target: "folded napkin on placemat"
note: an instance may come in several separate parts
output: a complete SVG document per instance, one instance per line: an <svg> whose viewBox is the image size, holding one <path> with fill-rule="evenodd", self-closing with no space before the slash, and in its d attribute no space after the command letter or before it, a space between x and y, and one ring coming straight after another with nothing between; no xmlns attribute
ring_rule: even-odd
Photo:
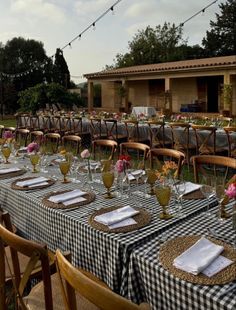
<svg viewBox="0 0 236 310"><path fill-rule="evenodd" d="M135 177L130 173L128 173L128 180L131 181L135 180Z"/></svg>
<svg viewBox="0 0 236 310"><path fill-rule="evenodd" d="M80 196L82 196L86 194L86 192L84 192L78 189L71 191L65 193L52 196L47 199L50 201L56 203L62 203L65 205L73 204L77 202L79 202L74 200L77 198L81 198L78 200L81 201L87 200L84 198Z"/></svg>
<svg viewBox="0 0 236 310"><path fill-rule="evenodd" d="M5 174L14 172L19 171L22 169L15 167L11 167L13 168L8 168L0 169L0 174Z"/></svg>
<svg viewBox="0 0 236 310"><path fill-rule="evenodd" d="M213 262L220 254L224 249L224 247L215 244L203 237L202 238L198 240L195 244L188 249L179 256L174 259L173 265L177 268L190 273L197 275Z"/></svg>
<svg viewBox="0 0 236 310"><path fill-rule="evenodd" d="M108 227L111 228L116 228L134 224L137 222L130 218L140 212L136 210L129 206L125 206L125 207L120 208L94 217L94 220L104 225L110 226Z"/></svg>
<svg viewBox="0 0 236 310"><path fill-rule="evenodd" d="M185 191L184 195L188 194L197 190L201 188L202 185L193 183L191 182L186 182L185 185ZM182 184L178 185L176 186L182 186Z"/></svg>
<svg viewBox="0 0 236 310"><path fill-rule="evenodd" d="M48 179L44 177L38 177L36 178L35 178L23 181L18 181L16 184L17 186L22 187L30 187L37 184L40 185L38 184L42 185L46 185L44 184L39 184L42 183L47 183Z"/></svg>

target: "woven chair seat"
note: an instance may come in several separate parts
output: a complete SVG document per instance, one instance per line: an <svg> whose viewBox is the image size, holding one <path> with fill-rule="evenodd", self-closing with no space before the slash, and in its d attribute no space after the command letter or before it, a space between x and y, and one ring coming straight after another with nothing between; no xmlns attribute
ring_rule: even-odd
<svg viewBox="0 0 236 310"><path fill-rule="evenodd" d="M36 310L45 309L44 298L44 290L43 283L41 282L34 287L33 288L30 293L24 300L29 310ZM56 273L51 276L52 291L53 303L53 309L56 310L64 310L65 308L62 293L60 284L58 278L58 274ZM77 309L84 310L99 310L99 308L77 293L76 294ZM100 284L107 288L108 288L103 282L90 273L83 270L79 270L81 271L86 275Z"/></svg>

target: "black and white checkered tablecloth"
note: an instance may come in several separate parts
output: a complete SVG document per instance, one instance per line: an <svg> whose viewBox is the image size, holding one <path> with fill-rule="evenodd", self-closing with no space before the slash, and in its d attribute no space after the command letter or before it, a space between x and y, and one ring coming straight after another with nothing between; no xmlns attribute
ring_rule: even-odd
<svg viewBox="0 0 236 310"><path fill-rule="evenodd" d="M217 310L224 309L236 309L236 290L223 294L227 288L236 285L235 282L223 285L207 286L198 285L187 282L176 277L164 269L161 265L158 258L158 254L160 246L158 242L161 236L157 236L150 241L136 248L132 253L130 258L128 282L128 297L136 303L146 301L150 304L152 309L173 310L196 309L200 310L213 309ZM236 232L232 228L232 220L230 219L221 223L217 222L216 217L209 218L202 213L178 225L168 228L165 233L168 239L184 235L200 235L207 234L207 228L214 229L217 233L227 238L232 242ZM228 209L232 209L231 205Z"/></svg>
<svg viewBox="0 0 236 310"><path fill-rule="evenodd" d="M0 202L3 208L9 211L13 221L19 230L26 238L46 243L50 249L55 250L59 248L63 250L69 250L72 254L72 263L88 270L92 272L109 285L113 290L127 296L127 291L128 267L131 254L134 248L151 240L165 229L174 226L183 221L188 217L191 217L203 211L206 207L206 200L195 200L185 201L183 207L185 214L185 218L180 219L176 217L167 221L159 220L159 214L160 208L157 203L155 197L146 198L138 196L132 195L130 199L122 200L121 198L105 199L101 193L105 191L102 184L94 183L93 185L97 195L94 202L74 210L58 210L45 207L41 202L44 195L52 191L80 188L81 190L89 190L89 185L81 183L77 183L62 184L59 180L49 188L27 192L12 190L10 187L11 180L7 179L5 180L0 180ZM149 225L139 230L127 233L106 233L95 229L90 226L88 222L88 217L98 208L104 208L114 205L128 205L135 206L140 206L149 211L152 215L152 219ZM50 168L49 175L55 174L55 168ZM211 201L212 207L216 202L212 197ZM138 189L143 191L143 185L140 185ZM28 173L24 176L33 175Z"/></svg>

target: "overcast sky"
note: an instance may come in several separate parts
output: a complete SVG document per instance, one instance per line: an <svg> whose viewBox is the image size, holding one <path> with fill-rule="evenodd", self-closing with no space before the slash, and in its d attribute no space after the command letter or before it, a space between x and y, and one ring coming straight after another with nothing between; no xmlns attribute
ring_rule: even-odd
<svg viewBox="0 0 236 310"><path fill-rule="evenodd" d="M134 35L138 29L143 29L149 25L153 27L159 24L163 25L165 21L178 25L185 20L212 2L213 0L122 0L114 9L115 15L111 12L101 19L96 25L95 30L91 29L82 36L81 40L77 40L72 44L72 48L68 47L64 50L64 56L69 67L71 76L80 76L84 74L99 71L104 69L105 65L111 65L117 53L125 53L128 49L128 41L132 41ZM57 48L63 46L80 33L100 15L114 4L116 0L0 0L0 40L4 45L7 40L20 36L26 38L38 40L43 42L47 55L50 56L54 54ZM188 39L188 44L201 44L202 39L209 28L209 24L210 20L215 20L215 13L219 12L218 4L227 0L220 0L204 12L185 24L183 33L184 39ZM82 78L71 78L77 83L81 82Z"/></svg>

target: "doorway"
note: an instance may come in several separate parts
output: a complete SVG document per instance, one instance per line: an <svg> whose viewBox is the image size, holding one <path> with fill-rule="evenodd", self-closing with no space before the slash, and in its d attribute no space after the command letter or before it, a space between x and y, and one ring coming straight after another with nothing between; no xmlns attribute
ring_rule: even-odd
<svg viewBox="0 0 236 310"><path fill-rule="evenodd" d="M215 77L208 77L207 80L207 112L216 113L220 112L219 111L219 95L218 97L221 77L217 76L213 76Z"/></svg>

